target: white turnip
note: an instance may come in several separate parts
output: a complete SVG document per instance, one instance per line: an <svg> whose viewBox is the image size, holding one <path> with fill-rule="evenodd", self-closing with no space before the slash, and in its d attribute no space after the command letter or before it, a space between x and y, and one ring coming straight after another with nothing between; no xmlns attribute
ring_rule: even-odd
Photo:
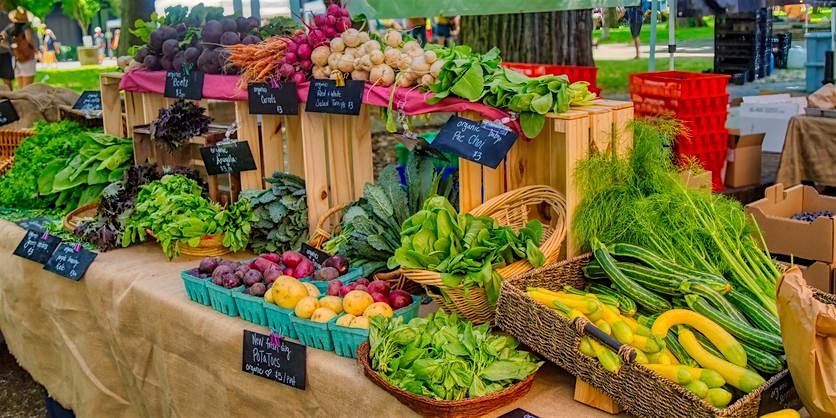
<svg viewBox="0 0 836 418"><path fill-rule="evenodd" d="M311 54L311 61L315 64L319 66L323 66L328 64L328 59L330 54L330 50L328 46L321 46L315 47Z"/></svg>
<svg viewBox="0 0 836 418"><path fill-rule="evenodd" d="M341 58L337 64L337 67L341 72L348 73L352 72L354 69L354 60L353 56L348 54L344 54Z"/></svg>
<svg viewBox="0 0 836 418"><path fill-rule="evenodd" d="M437 61L437 56L435 52L433 51L425 51L424 54L424 59L428 64L432 64Z"/></svg>
<svg viewBox="0 0 836 418"><path fill-rule="evenodd" d="M364 81L369 80L369 73L368 71L360 70L355 69L351 74L351 78L354 80L362 80Z"/></svg>
<svg viewBox="0 0 836 418"><path fill-rule="evenodd" d="M396 67L400 60L401 53L398 48L392 47L388 47L390 48L386 48L383 54L384 56L384 62L391 67Z"/></svg>
<svg viewBox="0 0 836 418"><path fill-rule="evenodd" d="M385 58L384 53L379 50L375 50L368 54L371 62L373 66L374 65L382 64L385 62Z"/></svg>
<svg viewBox="0 0 836 418"><path fill-rule="evenodd" d="M430 73L434 76L432 77L438 78L443 67L446 61L442 60L435 60L437 61L433 62L430 68Z"/></svg>
<svg viewBox="0 0 836 418"><path fill-rule="evenodd" d="M381 51L381 46L379 42L375 40L370 40L362 44L362 50L367 54L369 54L375 51Z"/></svg>
<svg viewBox="0 0 836 418"><path fill-rule="evenodd" d="M355 29L351 28L344 31L341 35L341 37L345 43L346 47L356 47L362 44L363 41L359 31Z"/></svg>
<svg viewBox="0 0 836 418"><path fill-rule="evenodd" d="M384 40L386 44L390 47L395 48L399 47L402 42L402 37L401 33L395 30L391 30L387 32Z"/></svg>
<svg viewBox="0 0 836 418"><path fill-rule="evenodd" d="M393 69L387 65L383 64L373 66L371 70L369 76L369 81L376 85L380 85L386 87L390 86L394 83L395 79L395 75Z"/></svg>
<svg viewBox="0 0 836 418"><path fill-rule="evenodd" d="M343 55L342 53L331 53L328 58L327 63L331 68L337 68L339 62Z"/></svg>
<svg viewBox="0 0 836 418"><path fill-rule="evenodd" d="M345 44L342 38L341 37L337 37L332 39L330 44L330 48L332 52L343 52L345 49Z"/></svg>
<svg viewBox="0 0 836 418"><path fill-rule="evenodd" d="M435 78L430 74L425 74L421 76L419 83L419 85L424 86L429 86L429 85L434 83L435 82Z"/></svg>

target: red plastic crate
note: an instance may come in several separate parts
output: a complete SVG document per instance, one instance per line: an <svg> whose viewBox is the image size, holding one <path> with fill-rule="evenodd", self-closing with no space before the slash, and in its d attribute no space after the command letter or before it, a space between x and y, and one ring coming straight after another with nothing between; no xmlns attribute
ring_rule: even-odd
<svg viewBox="0 0 836 418"><path fill-rule="evenodd" d="M674 151L679 161L682 162L692 158L696 158L704 168L712 173L712 181L714 190L723 190L722 172L726 160L728 148L728 131L725 127L714 131L688 135L682 135L678 137L674 147Z"/></svg>
<svg viewBox="0 0 836 418"><path fill-rule="evenodd" d="M634 93L631 96L636 114L640 116L670 115L682 118L687 118L702 115L706 113L716 113L727 110L729 95L725 94L719 96L685 99L648 96Z"/></svg>
<svg viewBox="0 0 836 418"><path fill-rule="evenodd" d="M685 136L698 137L703 134L709 134L725 128L728 113L724 110L720 112L706 113L688 116L667 115L680 121ZM638 110L635 114L637 118L657 116L660 114L646 114Z"/></svg>
<svg viewBox="0 0 836 418"><path fill-rule="evenodd" d="M597 95L601 95L601 89L597 87L597 67L585 66L570 66L506 62L501 62L504 67L516 70L530 77L538 77L544 75L566 75L571 82L585 81L589 83L589 90Z"/></svg>
<svg viewBox="0 0 836 418"><path fill-rule="evenodd" d="M667 98L688 99L700 97L712 97L726 94L726 87L731 75L719 74L711 74L675 71L665 71L663 72L640 73L630 74L630 92L634 94Z"/></svg>

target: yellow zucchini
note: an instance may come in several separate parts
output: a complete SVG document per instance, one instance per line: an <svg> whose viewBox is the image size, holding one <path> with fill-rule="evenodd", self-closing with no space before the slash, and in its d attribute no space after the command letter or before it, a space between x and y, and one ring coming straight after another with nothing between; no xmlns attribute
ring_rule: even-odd
<svg viewBox="0 0 836 418"><path fill-rule="evenodd" d="M610 324L605 321L606 320L600 319L594 323L595 326L603 332L608 335L612 336L612 330Z"/></svg>
<svg viewBox="0 0 836 418"><path fill-rule="evenodd" d="M667 334L669 329L675 325L688 325L694 328L710 340L714 346L718 348L725 358L731 363L741 367L746 367L747 363L747 357L743 345L739 342L729 333L719 325L699 313L684 309L672 309L661 314L654 322L651 331L654 335L664 338Z"/></svg>
<svg viewBox="0 0 836 418"><path fill-rule="evenodd" d="M580 351L584 354L591 357L595 358L597 356L596 355L589 341L589 337L582 337L580 341L579 348Z"/></svg>
<svg viewBox="0 0 836 418"><path fill-rule="evenodd" d="M702 347L693 332L683 327L679 329L679 341L688 354L704 368L711 369L719 373L728 384L746 393L750 392L766 382L760 375L753 371L729 362L711 354Z"/></svg>
<svg viewBox="0 0 836 418"><path fill-rule="evenodd" d="M706 398L705 396L704 400L713 406L721 409L726 407L730 402L732 398L732 394L724 389L720 388L712 388L707 391Z"/></svg>
<svg viewBox="0 0 836 418"><path fill-rule="evenodd" d="M612 332L611 335L623 344L631 344L633 341L633 332L629 325L624 321L624 317L622 317L617 309L611 306L604 304L601 305L602 314L602 320L608 323Z"/></svg>
<svg viewBox="0 0 836 418"><path fill-rule="evenodd" d="M771 413L760 416L760 418L800 418L800 414L796 410L792 409L785 409L777 411Z"/></svg>
<svg viewBox="0 0 836 418"><path fill-rule="evenodd" d="M706 397L709 389L710 389L707 384L699 380L693 380L684 386L685 388L693 393L698 397L702 399Z"/></svg>
<svg viewBox="0 0 836 418"><path fill-rule="evenodd" d="M649 362L648 358L646 354L640 350L634 348L635 354L636 352L635 362L639 363L640 364L648 364Z"/></svg>
<svg viewBox="0 0 836 418"><path fill-rule="evenodd" d="M646 326L640 323L633 318L624 316L622 318L630 327L635 335L639 335L649 337L652 335L650 329Z"/></svg>
<svg viewBox="0 0 836 418"><path fill-rule="evenodd" d="M613 373L617 373L619 371L621 364L621 359L616 353L603 346L594 339L590 338L589 341L599 361L605 369Z"/></svg>
<svg viewBox="0 0 836 418"><path fill-rule="evenodd" d="M532 298L545 305L551 307L555 307L554 302L556 301L562 304L578 310L585 315L589 315L595 313L600 309L601 303L596 299L576 295L562 294L539 288L529 288L528 293Z"/></svg>
<svg viewBox="0 0 836 418"><path fill-rule="evenodd" d="M699 380L707 384L709 388L722 387L726 382L724 378L717 372L713 370L709 369L700 368L692 367L687 367L692 376L692 380Z"/></svg>
<svg viewBox="0 0 836 418"><path fill-rule="evenodd" d="M691 373L687 369L687 367L674 365L649 364L645 366L660 375L680 385L685 385L692 381Z"/></svg>
<svg viewBox="0 0 836 418"><path fill-rule="evenodd" d="M630 345L648 354L658 353L664 347L664 343L655 337L646 337L638 335L634 335L633 341Z"/></svg>

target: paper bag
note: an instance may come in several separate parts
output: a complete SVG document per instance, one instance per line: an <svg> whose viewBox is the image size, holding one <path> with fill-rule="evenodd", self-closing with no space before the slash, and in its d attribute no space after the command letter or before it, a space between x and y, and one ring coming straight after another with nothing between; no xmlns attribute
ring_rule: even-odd
<svg viewBox="0 0 836 418"><path fill-rule="evenodd" d="M782 277L777 296L777 305L787 363L799 396L812 417L836 417L836 298L829 294L824 297L832 298L832 304L823 303L814 297L814 290L807 286L799 267L792 267Z"/></svg>
<svg viewBox="0 0 836 418"><path fill-rule="evenodd" d="M808 107L823 109L833 109L836 105L836 87L832 84L828 83L815 92L808 96L807 100L808 102Z"/></svg>

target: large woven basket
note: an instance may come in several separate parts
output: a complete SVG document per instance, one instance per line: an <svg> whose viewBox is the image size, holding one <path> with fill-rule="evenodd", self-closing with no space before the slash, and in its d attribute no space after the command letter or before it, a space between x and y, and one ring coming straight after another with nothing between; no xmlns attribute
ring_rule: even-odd
<svg viewBox="0 0 836 418"><path fill-rule="evenodd" d="M366 341L357 348L357 358L366 376L377 385L391 394L400 402L425 417L434 417L449 418L482 416L489 412L508 404L524 396L530 390L537 372L533 373L525 379L499 392L476 398L454 401L447 401L437 400L408 392L387 382L385 378L372 369L369 356L370 342Z"/></svg>
<svg viewBox="0 0 836 418"><path fill-rule="evenodd" d="M497 308L496 323L503 330L515 336L533 351L539 354L610 396L629 413L640 417L663 418L725 417L754 418L768 411L759 411L761 398L789 374L787 369L775 375L764 385L723 409L715 408L687 390L634 361L635 350L623 344L619 350L623 363L617 374L604 369L597 360L582 354L579 350L580 339L584 334L583 328L588 322L581 318L571 321L531 298L524 290L528 287L543 287L554 290L561 290L566 284L580 289L586 284L582 269L592 257L588 254L537 269L503 282Z"/></svg>
<svg viewBox="0 0 836 418"><path fill-rule="evenodd" d="M489 216L497 220L500 225L510 226L516 230L523 228L530 219L541 218L544 224L543 240L540 244L540 249L546 258L546 264L556 260L566 235L566 205L564 196L549 186L537 185L519 188L492 198L470 212L475 216ZM490 303L483 288L448 287L443 284L440 272L414 269L404 269L404 274L410 279L424 286L427 293L439 306L449 312L456 312L476 324L492 322L494 318L495 306ZM526 260L520 260L496 270L505 279L533 269L532 265Z"/></svg>
<svg viewBox="0 0 836 418"><path fill-rule="evenodd" d="M184 243L179 246L180 255L203 257L214 256L221 256L231 253L231 250L223 246L223 242L224 234L217 234L213 235L204 236L197 247L193 247L188 244ZM156 238L151 232L150 230L145 230L151 237Z"/></svg>
<svg viewBox="0 0 836 418"><path fill-rule="evenodd" d="M63 219L63 226L64 230L72 234L81 222L93 219L96 215L98 207L97 202L92 202L85 205L82 205L66 215Z"/></svg>
<svg viewBox="0 0 836 418"><path fill-rule="evenodd" d="M314 248L321 249L323 244L340 230L340 224L343 212L351 203L338 205L328 210L318 221L315 229L308 242ZM410 280L402 273L401 269L396 269L391 271L374 273L374 280L386 281L391 289L398 289L403 290L411 294L422 294L423 290L420 285Z"/></svg>
<svg viewBox="0 0 836 418"><path fill-rule="evenodd" d="M0 176L13 165L15 152L25 138L33 135L34 131L31 129L0 129Z"/></svg>

